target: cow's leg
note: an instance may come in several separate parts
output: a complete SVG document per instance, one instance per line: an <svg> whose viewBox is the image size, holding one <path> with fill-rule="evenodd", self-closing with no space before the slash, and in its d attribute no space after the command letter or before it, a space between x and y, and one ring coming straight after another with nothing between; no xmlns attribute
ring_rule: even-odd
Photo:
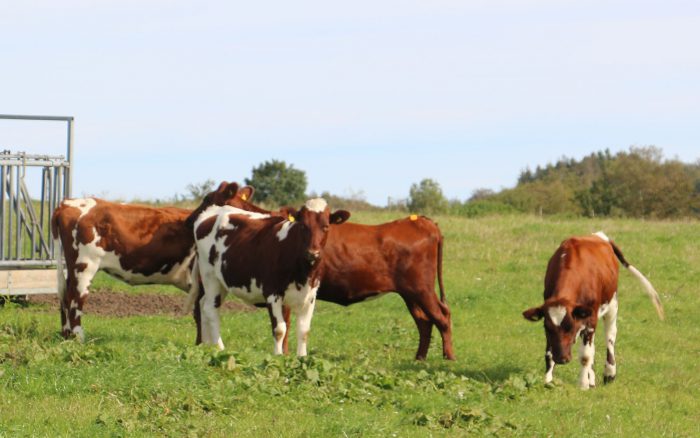
<svg viewBox="0 0 700 438"><path fill-rule="evenodd" d="M315 295L299 309L296 312L297 336L297 356L307 356L307 342L314 310L315 308L315 302L316 300Z"/></svg>
<svg viewBox="0 0 700 438"><path fill-rule="evenodd" d="M201 335L203 343L217 346L221 351L225 348L220 335L220 323L218 307L221 303L221 285L218 280L212 275L202 275L202 284L204 288L204 294L200 301L200 306L202 322L201 327L202 332Z"/></svg>
<svg viewBox="0 0 700 438"><path fill-rule="evenodd" d="M606 357L606 362L604 372L604 384L610 383L615 379L616 375L615 346L617 330L617 322L618 305L617 294L615 294L609 305L609 311L603 316L606 339L606 348L607 352Z"/></svg>
<svg viewBox="0 0 700 438"><path fill-rule="evenodd" d="M193 317L195 321L196 327L196 336L195 345L199 345L203 342L202 337L202 318L200 301L201 301L204 295L204 288L202 283L200 280L198 295L195 301L193 309Z"/></svg>
<svg viewBox="0 0 700 438"><path fill-rule="evenodd" d="M455 358L452 348L452 338L451 315L448 307L438 300L432 289L431 291L417 294L412 297L420 306L425 313L440 331L443 343L443 356L445 359L454 360Z"/></svg>
<svg viewBox="0 0 700 438"><path fill-rule="evenodd" d="M74 288L75 281L76 280L69 275L66 281L66 288L60 296L61 328L61 333L64 338L68 339L72 333L71 328L69 314L69 302L77 297L77 292L73 292L70 288Z"/></svg>
<svg viewBox="0 0 700 438"><path fill-rule="evenodd" d="M441 329L441 333L443 344L443 358L450 360L456 360L453 350L452 341L452 330L451 313L447 305L439 301L437 301L443 315L446 321L445 326L444 324L445 330Z"/></svg>
<svg viewBox="0 0 700 438"><path fill-rule="evenodd" d="M283 297L278 295L269 295L267 298L267 305L272 327L272 332L275 345L274 346L274 354L280 355L283 354L283 343L287 330L287 325L285 321L283 309Z"/></svg>
<svg viewBox="0 0 700 438"><path fill-rule="evenodd" d="M286 304L283 308L283 314L286 327L290 327L291 317L291 310ZM285 330L285 335L283 339L283 347L282 345L283 352L286 356L289 352L288 342L289 334L289 330Z"/></svg>
<svg viewBox="0 0 700 438"><path fill-rule="evenodd" d="M417 327L419 334L419 344L415 359L418 360L424 360L426 359L431 339L432 329L433 324L428 318L419 305L418 305L409 298L402 295L402 297Z"/></svg>
<svg viewBox="0 0 700 438"><path fill-rule="evenodd" d="M579 358L582 367L579 382L581 389L588 389L591 387L595 387L595 375L593 370L594 354L594 342L595 328L585 328L581 334L582 342L579 351Z"/></svg>
<svg viewBox="0 0 700 438"><path fill-rule="evenodd" d="M69 266L70 271L65 302L69 324L72 332L81 342L84 341L84 332L81 325L81 317L83 313L83 309L89 294L89 287L101 264L101 257L89 253L86 255L81 255L77 258L77 262L73 266Z"/></svg>
<svg viewBox="0 0 700 438"><path fill-rule="evenodd" d="M56 270L57 278L57 293L59 300L60 308L61 330L65 338L70 332L70 328L68 325L68 321L67 312L64 304L67 287L67 280L64 273L62 248L60 239L54 239L54 245L57 250L57 266Z"/></svg>
<svg viewBox="0 0 700 438"><path fill-rule="evenodd" d="M552 382L553 378L553 372L555 364L552 353L550 345L548 341L545 354L545 378L544 380L545 384Z"/></svg>

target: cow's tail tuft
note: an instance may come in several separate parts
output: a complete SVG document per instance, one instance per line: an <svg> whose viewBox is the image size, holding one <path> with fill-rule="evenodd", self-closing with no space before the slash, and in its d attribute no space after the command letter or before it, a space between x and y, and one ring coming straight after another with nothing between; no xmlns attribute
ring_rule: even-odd
<svg viewBox="0 0 700 438"><path fill-rule="evenodd" d="M628 269L631 274L636 277L643 286L646 293L652 302L660 319L664 321L664 312L658 292L654 288L650 281L638 270L627 262L619 248L610 240L610 243L616 256L623 266Z"/></svg>

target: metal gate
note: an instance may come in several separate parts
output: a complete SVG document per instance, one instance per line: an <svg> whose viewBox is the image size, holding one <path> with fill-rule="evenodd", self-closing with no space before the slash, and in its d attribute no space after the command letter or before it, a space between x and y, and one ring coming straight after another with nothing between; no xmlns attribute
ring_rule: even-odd
<svg viewBox="0 0 700 438"><path fill-rule="evenodd" d="M73 139L74 117L34 116L0 115L0 119L58 122L66 122L67 142L66 155L57 156L29 154L24 152L0 151L0 295L25 295L35 293L56 293L55 259L61 256L55 247L51 233L50 221L53 211L60 201L71 196Z"/></svg>

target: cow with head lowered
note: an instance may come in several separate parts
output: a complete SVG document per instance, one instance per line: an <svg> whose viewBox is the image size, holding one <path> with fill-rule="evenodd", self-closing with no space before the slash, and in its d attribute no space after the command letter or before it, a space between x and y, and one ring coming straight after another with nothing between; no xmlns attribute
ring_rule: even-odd
<svg viewBox="0 0 700 438"><path fill-rule="evenodd" d="M96 198L65 199L55 210L51 220L52 234L59 253L57 257L57 274L62 333L65 338L73 334L82 340L84 336L81 319L91 283L97 272L101 270L130 284L169 284L188 292L192 281L191 271L195 255L193 235L185 223L192 210L171 207L159 208L110 202ZM254 193L252 187L244 187L239 190L237 185L223 183L217 195L227 199L248 198Z"/></svg>
<svg viewBox="0 0 700 438"><path fill-rule="evenodd" d="M228 293L233 294L244 302L268 309L272 327L275 354L282 354L287 325L283 312L284 305L297 315L297 354L304 357L307 353L307 340L322 272L320 268L330 225L343 223L350 215L347 211L341 210L331 213L326 201L321 198L310 199L292 216L273 215L245 210L226 205L216 205L213 198L207 197L189 218L198 254L198 273L204 293L195 286L190 291L189 308L199 299L201 314L201 337L203 342L224 348L220 335L218 308Z"/></svg>
<svg viewBox="0 0 700 438"><path fill-rule="evenodd" d="M346 306L376 297L389 292L397 292L403 299L416 324L419 334L419 346L415 357L418 361L426 358L431 340L432 327L437 326L442 338L443 358L454 359L451 331L451 315L445 299L442 277L442 263L443 237L436 223L425 217L412 216L408 218L378 225L365 225L346 222L330 226L322 260L323 275L317 294L318 299ZM218 196L213 202L263 214L286 217L295 210L286 207L277 212L265 210L251 203L251 198ZM436 279L440 290L440 298L436 297L435 289ZM285 321L289 325L289 312L285 311ZM286 352L286 337L283 345ZM195 307L195 319L198 313Z"/></svg>
<svg viewBox="0 0 700 438"><path fill-rule="evenodd" d="M618 297L618 260L640 281L655 307L660 318L663 319L663 310L658 294L646 277L626 261L620 249L601 231L590 236L570 238L562 242L549 261L545 278L544 304L524 311L522 316L531 321L544 320L546 339L545 364L545 383L552 382L554 365L568 363L572 357L572 346L580 336L579 359L582 367L579 382L580 388L585 389L595 386L595 374L593 370L594 350L594 338L599 318L604 321L607 354L604 372L604 383L612 382L616 376L615 345L617 329Z"/></svg>

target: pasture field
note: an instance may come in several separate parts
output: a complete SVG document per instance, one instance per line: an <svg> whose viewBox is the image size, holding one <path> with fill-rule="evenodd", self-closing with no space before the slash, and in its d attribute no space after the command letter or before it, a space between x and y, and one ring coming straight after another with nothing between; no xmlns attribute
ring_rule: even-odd
<svg viewBox="0 0 700 438"><path fill-rule="evenodd" d="M274 357L267 312L228 312L222 316L222 334L227 351L193 346L194 326L190 317L150 316L119 318L91 315L89 299L85 315L86 344L61 340L58 315L41 306L7 306L0 310L0 436L369 436L608 436L691 437L700 433L700 223L604 219L599 220L507 216L472 219L436 217L446 238L444 272L447 298L452 311L456 362L443 361L436 329L427 362L413 361L418 341L417 329L397 294L346 308L320 301L313 319L308 358ZM619 245L628 260L648 276L661 295L668 319L660 321L638 282L621 267L617 348L618 376L613 385L601 385L605 347L599 335L595 369L599 386L586 392L577 388L579 364L556 366L554 385L543 385L545 340L541 323L525 322L520 312L542 301L542 282L548 259L564 237L603 230ZM179 293L169 288L129 287L101 275L97 283L103 289L130 290L134 293ZM378 223L398 217L396 213L355 213L355 222ZM290 350L295 348L295 335L291 333Z"/></svg>

